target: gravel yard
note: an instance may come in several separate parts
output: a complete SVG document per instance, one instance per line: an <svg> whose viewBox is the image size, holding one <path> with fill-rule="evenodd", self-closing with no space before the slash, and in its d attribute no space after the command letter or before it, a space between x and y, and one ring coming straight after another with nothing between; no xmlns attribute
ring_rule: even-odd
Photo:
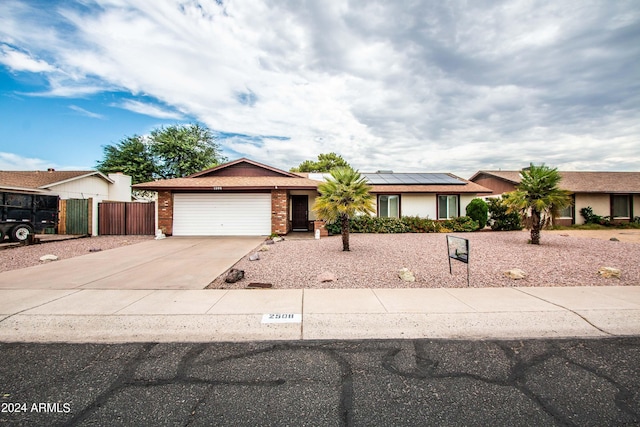
<svg viewBox="0 0 640 427"><path fill-rule="evenodd" d="M408 288L467 287L466 264L452 259L453 275L449 273L445 234L351 234L351 252L342 252L340 235L316 240L287 240L268 246L270 250L260 253L262 259L250 262L247 255L234 266L245 271L245 278L234 284L224 283L224 276L217 278L208 288L240 289L253 282L272 284L276 288ZM494 232L460 233L455 235L470 240L470 287L549 286L577 286L640 285L640 243L617 242L600 239L575 237L560 233L543 233L540 246L526 244L529 232ZM622 271L621 279L604 279L597 274L598 267L616 267ZM502 272L516 267L529 274L525 279L515 280L507 278ZM404 282L398 276L398 270L405 267L413 271L416 282ZM337 277L336 281L321 283L317 276L327 271Z"/></svg>
<svg viewBox="0 0 640 427"><path fill-rule="evenodd" d="M60 260L88 254L90 249L96 249L105 250L153 239L153 236L97 236L95 237L87 237L67 240L57 241L25 246L10 247L0 250L0 272L18 269L43 264L39 257L49 254L57 255Z"/></svg>

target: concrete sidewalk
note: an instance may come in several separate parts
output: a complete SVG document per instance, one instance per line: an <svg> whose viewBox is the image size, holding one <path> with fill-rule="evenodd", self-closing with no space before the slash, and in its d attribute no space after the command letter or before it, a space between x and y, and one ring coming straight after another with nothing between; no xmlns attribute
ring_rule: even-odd
<svg viewBox="0 0 640 427"><path fill-rule="evenodd" d="M49 342L199 342L222 341L424 338L492 339L640 336L640 286L627 287L586 287L451 289L346 289L246 290L58 289L0 289L0 341Z"/></svg>

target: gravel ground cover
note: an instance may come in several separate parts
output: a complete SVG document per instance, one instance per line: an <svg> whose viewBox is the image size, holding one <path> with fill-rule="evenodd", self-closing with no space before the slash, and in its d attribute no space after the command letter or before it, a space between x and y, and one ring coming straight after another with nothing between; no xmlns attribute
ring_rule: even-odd
<svg viewBox="0 0 640 427"><path fill-rule="evenodd" d="M105 250L153 239L153 236L97 236L95 237L88 237L23 246L12 247L0 250L0 272L18 269L42 264L40 257L44 255L51 254L58 256L59 260L89 254L90 249L96 249Z"/></svg>
<svg viewBox="0 0 640 427"><path fill-rule="evenodd" d="M351 252L342 252L340 236L333 236L316 240L287 240L268 246L270 250L260 253L262 259L250 262L247 255L233 267L246 271L245 278L234 284L224 283L224 275L213 281L209 288L240 289L253 282L272 284L274 288L454 288L467 286L467 265L452 259L453 274L449 273L445 234L351 234ZM546 286L617 286L640 285L640 244L570 236L565 234L543 232L540 246L527 244L529 232L483 232L454 234L470 240L470 287ZM602 266L619 268L622 272L621 279L599 277L597 270ZM529 275L520 281L505 277L504 271L515 268L525 271ZM413 271L416 282L404 282L398 276L398 270L404 267ZM337 277L337 281L321 282L317 276L327 271Z"/></svg>

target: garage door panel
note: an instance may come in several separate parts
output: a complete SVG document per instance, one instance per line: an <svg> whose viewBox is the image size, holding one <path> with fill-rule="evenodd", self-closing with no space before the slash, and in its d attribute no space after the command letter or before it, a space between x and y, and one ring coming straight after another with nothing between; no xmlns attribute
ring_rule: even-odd
<svg viewBox="0 0 640 427"><path fill-rule="evenodd" d="M217 194L195 193L179 193L174 195L174 221L173 234L177 236L218 235L269 235L271 230L271 195L267 193L227 193Z"/></svg>

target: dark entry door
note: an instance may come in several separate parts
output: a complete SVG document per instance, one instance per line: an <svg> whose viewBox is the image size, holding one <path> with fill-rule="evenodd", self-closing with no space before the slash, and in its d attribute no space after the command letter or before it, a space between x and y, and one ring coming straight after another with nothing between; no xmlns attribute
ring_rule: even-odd
<svg viewBox="0 0 640 427"><path fill-rule="evenodd" d="M292 196L292 227L293 231L308 231L308 196L304 195L298 195L296 196Z"/></svg>

